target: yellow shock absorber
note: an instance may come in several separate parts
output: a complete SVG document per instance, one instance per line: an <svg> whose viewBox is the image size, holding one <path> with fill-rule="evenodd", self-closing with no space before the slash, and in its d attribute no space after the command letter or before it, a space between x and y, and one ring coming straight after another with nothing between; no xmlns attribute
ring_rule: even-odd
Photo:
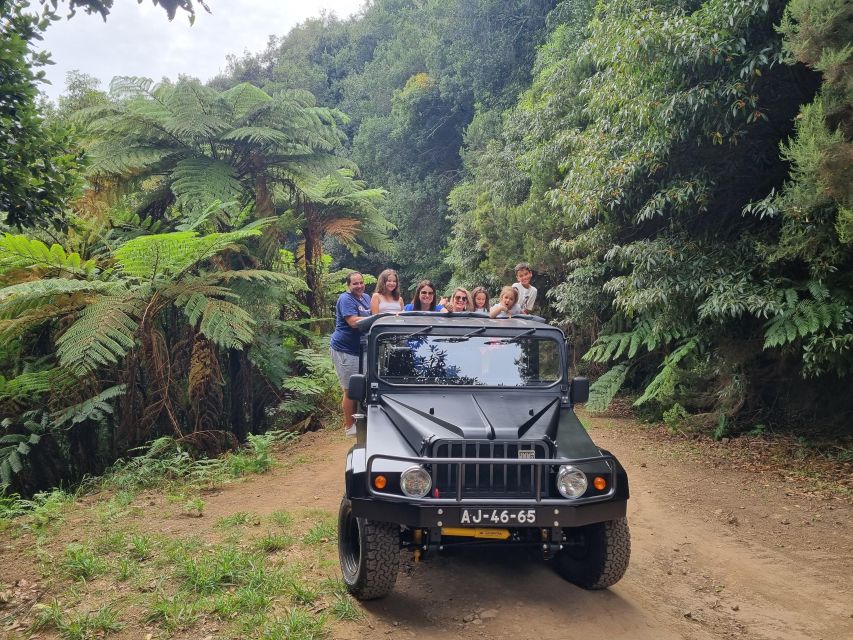
<svg viewBox="0 0 853 640"><path fill-rule="evenodd" d="M413 538L415 545L414 554L414 562L419 563L421 559L422 551L421 547L423 538L423 529L415 529L413 533Z"/></svg>
<svg viewBox="0 0 853 640"><path fill-rule="evenodd" d="M448 527L443 527L441 531L443 536L471 537L484 539L507 540L511 535L509 529L491 528Z"/></svg>

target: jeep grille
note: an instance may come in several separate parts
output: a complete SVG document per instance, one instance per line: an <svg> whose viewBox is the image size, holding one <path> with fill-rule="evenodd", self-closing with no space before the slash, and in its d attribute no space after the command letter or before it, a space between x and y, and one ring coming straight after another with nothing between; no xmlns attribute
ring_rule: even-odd
<svg viewBox="0 0 853 640"><path fill-rule="evenodd" d="M480 460L475 463L461 465L463 480L461 488L459 482L460 464L432 464L432 475L434 484L442 497L474 498L497 497L528 498L539 499L549 496L548 469L540 465L500 463L503 459L518 460L527 458L546 459L551 458L550 446L545 441L504 441L476 440L456 441L442 440L432 444L432 458L470 458ZM541 474L538 497L536 473ZM483 462L484 458L494 462Z"/></svg>

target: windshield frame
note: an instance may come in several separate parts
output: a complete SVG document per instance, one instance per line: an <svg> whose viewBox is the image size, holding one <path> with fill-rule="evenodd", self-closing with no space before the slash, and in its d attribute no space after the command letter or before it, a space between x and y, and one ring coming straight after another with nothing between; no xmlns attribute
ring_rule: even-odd
<svg viewBox="0 0 853 640"><path fill-rule="evenodd" d="M370 357L366 359L365 366L371 365L366 371L371 378L382 384L392 388L441 390L446 391L457 389L461 391L481 390L522 391L529 392L552 391L565 385L567 380L565 338L560 330L546 325L535 328L535 332L531 334L530 329L488 327L485 332L469 336L475 327L469 326L450 327L446 326L436 326L424 336L431 339L438 338L473 338L537 340L554 342L559 361L556 368L558 373L557 379L550 383L539 385L527 385L485 384L481 385L463 384L438 384L434 382L395 382L379 374L379 359L380 343L389 336L407 336L422 329L425 325L410 325L406 327L397 326L391 327L383 327L381 331L370 336Z"/></svg>

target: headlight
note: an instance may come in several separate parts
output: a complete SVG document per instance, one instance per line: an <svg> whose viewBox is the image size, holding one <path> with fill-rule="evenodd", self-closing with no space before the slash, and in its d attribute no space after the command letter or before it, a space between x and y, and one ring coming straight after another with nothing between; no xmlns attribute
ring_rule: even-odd
<svg viewBox="0 0 853 640"><path fill-rule="evenodd" d="M428 472L420 466L414 466L407 469L401 474L400 481L400 485L403 492L406 496L420 498L426 496L429 492L431 488L431 478Z"/></svg>
<svg viewBox="0 0 853 640"><path fill-rule="evenodd" d="M578 469L570 465L561 465L557 477L557 488L562 495L567 498L577 498L583 495L586 491L588 486L588 482L584 473Z"/></svg>

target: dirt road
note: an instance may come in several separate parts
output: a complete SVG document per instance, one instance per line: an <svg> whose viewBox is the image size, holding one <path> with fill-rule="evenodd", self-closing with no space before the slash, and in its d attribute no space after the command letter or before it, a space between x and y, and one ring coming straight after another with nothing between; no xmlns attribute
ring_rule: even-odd
<svg viewBox="0 0 853 640"><path fill-rule="evenodd" d="M631 487L628 517L632 535L632 559L624 579L607 591L587 592L560 579L548 564L525 550L469 548L436 554L416 566L408 553L402 556L403 567L394 592L384 600L360 604L366 615L358 621L330 623L332 637L352 640L364 638L488 638L525 639L594 637L660 640L722 638L831 640L853 638L853 500L800 473L787 473L779 463L761 467L767 455L747 450L747 465L722 446L668 438L626 419L589 420L594 441L616 454L628 471ZM352 440L328 431L308 434L280 455L282 464L268 473L204 492L204 517L189 517L157 491L134 498L147 508L123 524L178 540L198 536L210 543L229 534L216 524L242 511L266 523L275 511L320 515L316 510L336 514L342 493L343 461ZM26 582L47 602L53 595L49 570L47 580L32 556L21 551L32 542L8 536L0 556L0 586L15 584L5 599ZM87 508L99 508L101 496L87 497L43 552L61 558L65 544L84 538ZM125 625L115 638L166 637L143 625L141 612L123 611ZM182 639L216 637L214 620L167 636ZM5 609L24 612L20 629L31 623L33 601L13 601ZM132 587L95 581L81 589L108 594ZM338 568L331 539L325 545L325 572ZM248 527L241 535L262 535L264 527ZM16 628L14 614L7 629ZM298 560L313 563L310 554ZM45 631L39 637L57 637Z"/></svg>
<svg viewBox="0 0 853 640"><path fill-rule="evenodd" d="M616 454L628 471L631 484L629 519L632 535L632 562L624 579L608 591L587 592L561 580L547 564L521 551L470 550L435 555L415 566L406 553L395 592L384 600L363 604L367 617L362 622L337 627L336 638L566 638L587 636L657 640L671 638L824 639L853 638L853 539L850 528L853 512L848 500L813 492L807 480L784 481L778 473L755 473L705 464L685 446L675 452L630 421L600 420L591 430L596 442ZM342 435L310 434L300 448L311 460L283 474L277 472L225 490L208 501L208 510L213 517L237 509L261 513L281 508L317 507L336 513L341 493L341 462L350 443ZM269 497L288 496L285 504Z"/></svg>

